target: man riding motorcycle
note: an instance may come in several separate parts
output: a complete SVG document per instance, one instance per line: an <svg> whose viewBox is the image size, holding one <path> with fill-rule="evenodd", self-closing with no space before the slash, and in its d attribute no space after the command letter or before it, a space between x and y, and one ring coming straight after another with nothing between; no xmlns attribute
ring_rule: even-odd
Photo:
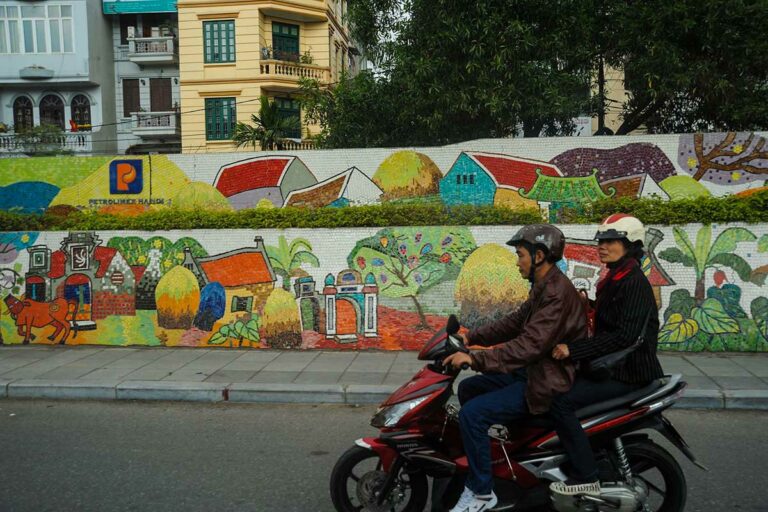
<svg viewBox="0 0 768 512"><path fill-rule="evenodd" d="M458 394L462 407L459 417L461 433L470 469L463 494L451 512L481 512L494 507L498 501L493 489L488 428L494 424L505 424L530 414L542 414L548 411L553 397L569 390L574 379L574 365L568 360L555 360L550 353L557 344L582 339L586 334L585 303L571 282L555 265L563 256L565 237L555 226L539 224L522 227L506 244L516 248L520 273L532 283L529 297L518 309L499 320L470 331L465 338L467 345L480 345L493 348L466 353L458 352L446 358L444 364L458 368L465 364L484 374L465 379L459 386Z"/></svg>

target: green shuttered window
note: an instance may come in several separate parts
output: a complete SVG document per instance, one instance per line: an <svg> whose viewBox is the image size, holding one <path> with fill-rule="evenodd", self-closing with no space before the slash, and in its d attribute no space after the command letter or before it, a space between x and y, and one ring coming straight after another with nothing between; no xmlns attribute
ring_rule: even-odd
<svg viewBox="0 0 768 512"><path fill-rule="evenodd" d="M223 21L209 21L203 22L204 54L204 59L205 63L214 63L235 62L235 27L233 19Z"/></svg>
<svg viewBox="0 0 768 512"><path fill-rule="evenodd" d="M236 120L236 111L235 98L210 98L205 100L205 108L206 140L227 140L231 138Z"/></svg>
<svg viewBox="0 0 768 512"><path fill-rule="evenodd" d="M299 62L299 26L273 22L272 26L273 38L273 57L277 60Z"/></svg>
<svg viewBox="0 0 768 512"><path fill-rule="evenodd" d="M294 117L300 121L301 117L300 105L299 101L285 98L276 98L275 101L277 103L278 113L281 118L285 118ZM301 139L301 125L287 132L285 136L292 138Z"/></svg>

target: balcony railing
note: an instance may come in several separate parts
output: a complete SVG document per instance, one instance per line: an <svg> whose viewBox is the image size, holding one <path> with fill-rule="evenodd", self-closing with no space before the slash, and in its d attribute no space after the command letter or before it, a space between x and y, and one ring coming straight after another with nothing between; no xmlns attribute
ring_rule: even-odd
<svg viewBox="0 0 768 512"><path fill-rule="evenodd" d="M270 77L295 79L297 82L299 78L308 78L324 82L329 82L330 72L329 68L278 60L262 60L260 66L261 74Z"/></svg>
<svg viewBox="0 0 768 512"><path fill-rule="evenodd" d="M128 59L136 63L147 64L155 63L162 64L176 62L177 58L175 45L173 36L160 36L156 37L128 38L129 47L128 54Z"/></svg>
<svg viewBox="0 0 768 512"><path fill-rule="evenodd" d="M166 111L164 112L135 112L131 113L132 121L132 132L136 135L147 137L151 137L175 135L179 135L180 119L180 114L175 111Z"/></svg>
<svg viewBox="0 0 768 512"><path fill-rule="evenodd" d="M0 153L29 153L27 154L61 151L79 153L90 153L92 150L92 134L89 132L76 132L74 133L63 133L59 135L45 135L40 137L32 136L24 136L12 133L4 133L0 134Z"/></svg>
<svg viewBox="0 0 768 512"><path fill-rule="evenodd" d="M292 151L301 150L315 150L314 142L311 140L303 140L299 141L288 139L284 139L281 143L278 148L278 150Z"/></svg>

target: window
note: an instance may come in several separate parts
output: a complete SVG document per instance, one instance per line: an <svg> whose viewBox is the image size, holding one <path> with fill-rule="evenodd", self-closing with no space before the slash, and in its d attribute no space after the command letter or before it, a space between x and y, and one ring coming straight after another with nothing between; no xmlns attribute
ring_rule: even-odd
<svg viewBox="0 0 768 512"><path fill-rule="evenodd" d="M64 129L64 103L62 99L55 95L50 94L43 97L40 102L40 125L52 125Z"/></svg>
<svg viewBox="0 0 768 512"><path fill-rule="evenodd" d="M120 15L120 44L124 45L128 45L128 27L137 27L137 19L136 15ZM134 35L139 35L134 32Z"/></svg>
<svg viewBox="0 0 768 512"><path fill-rule="evenodd" d="M131 117L131 112L138 112L140 108L139 85L139 79L122 79L123 91L123 117Z"/></svg>
<svg viewBox="0 0 768 512"><path fill-rule="evenodd" d="M299 62L299 26L280 23L273 23L272 28L273 36L272 40L273 52L273 57L277 60Z"/></svg>
<svg viewBox="0 0 768 512"><path fill-rule="evenodd" d="M74 96L71 102L71 112L73 121L79 126L91 124L91 118L90 103L87 97L79 93L78 95Z"/></svg>
<svg viewBox="0 0 768 512"><path fill-rule="evenodd" d="M204 63L235 62L235 32L233 19L225 21L209 21L203 22L204 52Z"/></svg>
<svg viewBox="0 0 768 512"><path fill-rule="evenodd" d="M231 307L231 312L250 312L252 309L253 301L253 297L242 297L234 296L232 300Z"/></svg>
<svg viewBox="0 0 768 512"><path fill-rule="evenodd" d="M276 98L275 101L277 103L278 115L282 118L294 117L299 121L295 127L286 133L287 137L299 139L301 138L301 127L300 123L301 117L300 106L299 101L285 98Z"/></svg>
<svg viewBox="0 0 768 512"><path fill-rule="evenodd" d="M234 98L210 98L205 100L206 140L227 140L231 138L236 120L236 107Z"/></svg>
<svg viewBox="0 0 768 512"><path fill-rule="evenodd" d="M0 53L69 53L73 51L72 9L70 5L58 5L0 6Z"/></svg>
<svg viewBox="0 0 768 512"><path fill-rule="evenodd" d="M27 97L18 97L13 104L13 108L14 128L16 132L21 132L33 128L33 113L31 100Z"/></svg>
<svg viewBox="0 0 768 512"><path fill-rule="evenodd" d="M167 112L172 110L172 99L171 78L150 78L150 112Z"/></svg>

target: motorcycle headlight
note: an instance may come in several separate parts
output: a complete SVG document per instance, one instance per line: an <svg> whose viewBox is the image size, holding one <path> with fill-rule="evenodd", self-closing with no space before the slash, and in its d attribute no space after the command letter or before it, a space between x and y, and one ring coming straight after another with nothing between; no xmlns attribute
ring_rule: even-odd
<svg viewBox="0 0 768 512"><path fill-rule="evenodd" d="M427 395L422 397L388 406L379 408L374 415L371 421L371 426L378 428L395 426L402 418L406 414L430 397Z"/></svg>

